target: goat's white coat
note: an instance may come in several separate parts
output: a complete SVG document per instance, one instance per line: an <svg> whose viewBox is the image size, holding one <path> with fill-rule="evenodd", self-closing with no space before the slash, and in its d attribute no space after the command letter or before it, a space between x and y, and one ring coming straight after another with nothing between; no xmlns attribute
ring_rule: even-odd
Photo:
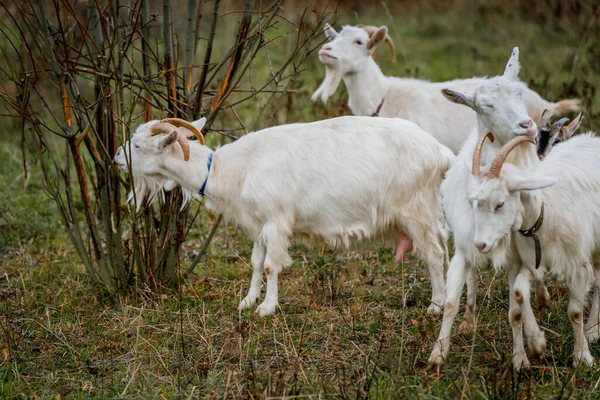
<svg viewBox="0 0 600 400"><path fill-rule="evenodd" d="M255 243L251 259L254 271L248 296L240 303L240 310L254 305L259 295L263 270L267 276L267 293L264 301L256 310L262 315L273 313L277 305L277 276L282 267L292 264L287 249L292 238L307 240L322 238L333 244L350 245L364 240L396 243L400 237L410 237L416 255L425 261L431 271L433 292L430 312L440 312L443 301L443 267L447 241L441 227L443 218L439 196L439 186L454 157L451 151L413 123L399 119L359 117L343 117L311 123L284 125L249 134L214 151L204 199L208 208L224 215L245 229ZM211 150L195 141L190 142L190 161L184 163L180 147L176 144L160 150L156 144L159 138L148 136L149 128L156 120L139 127L131 140L135 145L126 144L114 159L125 168L130 157L138 202L146 195L146 188L160 188L160 182L174 181L181 186L187 199L198 197L197 193L207 174L207 161Z"/></svg>
<svg viewBox="0 0 600 400"><path fill-rule="evenodd" d="M449 350L451 329L458 310L461 292L466 281L470 293L467 297L467 304L464 327L469 328L474 327L475 289L476 270L491 261L496 267L507 265L509 270L509 283L512 287L516 278L513 268L516 264L509 258L511 244L508 238L500 242L497 249L484 255L477 250L474 239L476 222L469 197L469 186L473 156L478 140L488 132L494 132L495 141L484 146L481 156L482 164L490 164L498 150L515 136L526 134L535 135L537 125L529 118L524 99L524 88L517 78L519 68L518 49L514 48L503 75L489 79L472 93L466 93L449 90L444 90L444 95L453 102L466 105L477 111L477 129L470 135L441 186L444 212L454 237L455 254L451 261L447 276L444 316L439 336L429 359L430 366L440 367L444 364ZM519 165L534 165L538 162L535 148L518 148L509 156L509 160ZM536 326L542 341L544 337L534 319L525 321L526 325ZM518 366L522 355L519 349L515 349L514 363ZM544 298L549 296L542 284L538 295ZM524 310L524 320L534 314ZM538 348L545 347L545 342L534 344ZM541 281L541 277L535 274L536 282ZM515 326L514 335L518 333Z"/></svg>
<svg viewBox="0 0 600 400"><path fill-rule="evenodd" d="M568 314L573 326L575 339L574 360L575 365L581 361L588 365L594 362L583 332L587 330L592 338L597 338L594 329L598 322L598 310L593 310L587 328L583 324L583 308L587 291L596 278L592 265L594 259L597 266L600 259L600 139L588 132L573 138L555 147L544 161L535 168L522 168L508 163L503 166L500 178L472 182L470 193L475 205L474 212L476 219L476 240L485 243L494 250L498 241L511 236L515 242L520 263L524 268L517 277L517 281L522 278L521 287L515 286L515 290L520 294L528 293L527 283L531 271L535 272L535 252L532 240L518 233L518 229L527 229L534 224L539 215L542 201L545 205L544 222L538 234L543 248L540 269L548 278L565 285L569 292L569 305ZM530 335L537 333L525 324L525 334ZM504 202L504 206L495 212L494 207L499 202ZM530 143L520 147L533 147Z"/></svg>
<svg viewBox="0 0 600 400"><path fill-rule="evenodd" d="M368 49L369 36L365 30L357 27L345 26L338 34L328 24L325 28L326 34L331 41L325 44L319 52L319 58L326 68L325 79L313 95L313 100L321 99L324 103L335 92L342 78L348 91L348 106L354 115L371 116L383 101L379 115L385 117L404 118L415 123L457 154L477 123L477 116L473 110L446 101L441 94L443 88L472 92L489 80L485 77L455 80L437 83L416 79L385 76L372 57L374 48ZM527 88L524 82L520 84L529 115L539 124L542 112L547 108L553 116L579 110L579 100L566 100L556 103L547 102L535 92Z"/></svg>

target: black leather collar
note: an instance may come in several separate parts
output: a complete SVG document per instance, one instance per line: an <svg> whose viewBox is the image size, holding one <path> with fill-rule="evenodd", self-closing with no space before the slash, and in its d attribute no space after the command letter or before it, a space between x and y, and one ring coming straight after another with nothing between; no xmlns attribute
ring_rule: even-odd
<svg viewBox="0 0 600 400"><path fill-rule="evenodd" d="M519 230L519 233L526 237L532 237L534 241L536 258L536 264L535 268L538 269L540 265L541 261L541 245L539 237L537 233L541 228L543 223L544 217L544 203L542 203L540 213L536 221L532 227L526 230L522 229Z"/></svg>

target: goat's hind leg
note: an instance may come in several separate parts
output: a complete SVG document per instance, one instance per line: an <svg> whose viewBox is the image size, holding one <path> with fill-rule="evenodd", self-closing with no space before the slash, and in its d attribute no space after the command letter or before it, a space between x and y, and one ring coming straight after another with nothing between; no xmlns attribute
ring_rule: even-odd
<svg viewBox="0 0 600 400"><path fill-rule="evenodd" d="M426 263L429 270L432 289L432 294L431 303L427 311L428 314L437 315L442 313L442 307L445 299L444 290L444 260L445 254L444 252L445 246L440 240L442 234L440 224L428 224L426 220L419 223L411 223L408 227L412 242L417 250L419 257Z"/></svg>
<svg viewBox="0 0 600 400"><path fill-rule="evenodd" d="M264 265L266 254L266 249L263 243L258 240L254 242L251 258L251 263L253 270L250 286L247 296L239 303L238 310L242 311L255 305L260 295L263 280L262 275L264 271Z"/></svg>
<svg viewBox="0 0 600 400"><path fill-rule="evenodd" d="M600 336L600 269L595 269L595 282L592 295L592 302L588 320L584 328L585 330L586 338L590 344L591 343L597 340Z"/></svg>

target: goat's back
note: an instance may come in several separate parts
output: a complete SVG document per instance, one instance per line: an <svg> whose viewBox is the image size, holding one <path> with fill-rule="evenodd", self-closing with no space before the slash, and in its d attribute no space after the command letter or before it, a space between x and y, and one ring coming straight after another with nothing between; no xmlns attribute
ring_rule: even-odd
<svg viewBox="0 0 600 400"><path fill-rule="evenodd" d="M297 234L311 236L316 235L335 241L347 242L352 239L376 236L387 230L397 231L406 220L425 213L430 220L439 213L438 192L444 173L450 166L454 157L451 151L413 123L399 119L360 117L341 117L312 123L284 125L252 133L218 150L220 174L222 180L229 174L239 178L239 202L240 206L234 219L242 223L255 225L253 232L268 220L276 218Z"/></svg>

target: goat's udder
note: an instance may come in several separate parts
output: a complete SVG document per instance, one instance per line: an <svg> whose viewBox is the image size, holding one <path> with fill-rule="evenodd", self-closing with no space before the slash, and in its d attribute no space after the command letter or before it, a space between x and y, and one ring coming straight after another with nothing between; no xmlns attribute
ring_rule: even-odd
<svg viewBox="0 0 600 400"><path fill-rule="evenodd" d="M412 251L413 247L412 242L410 238L404 235L400 235L394 251L395 257L396 262L400 262L405 254Z"/></svg>

